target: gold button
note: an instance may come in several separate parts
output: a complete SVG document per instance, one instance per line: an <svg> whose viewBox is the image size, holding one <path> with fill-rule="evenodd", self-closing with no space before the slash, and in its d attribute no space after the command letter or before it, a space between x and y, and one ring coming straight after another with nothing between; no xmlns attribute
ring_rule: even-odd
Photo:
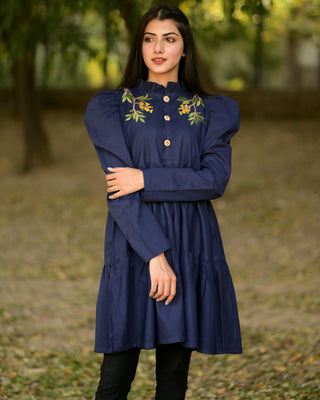
<svg viewBox="0 0 320 400"><path fill-rule="evenodd" d="M172 142L168 139L167 138L164 142L164 145L167 147L169 147L171 143Z"/></svg>
<svg viewBox="0 0 320 400"><path fill-rule="evenodd" d="M164 96L163 99L165 102L169 102L170 100L169 96Z"/></svg>
<svg viewBox="0 0 320 400"><path fill-rule="evenodd" d="M167 121L170 121L170 116L168 115L164 115L164 119Z"/></svg>

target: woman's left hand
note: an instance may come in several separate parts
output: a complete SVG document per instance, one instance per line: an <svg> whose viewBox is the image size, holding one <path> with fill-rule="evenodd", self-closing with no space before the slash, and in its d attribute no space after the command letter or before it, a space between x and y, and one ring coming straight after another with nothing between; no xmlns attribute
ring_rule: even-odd
<svg viewBox="0 0 320 400"><path fill-rule="evenodd" d="M109 194L109 199L115 199L123 196L140 190L144 188L144 179L142 170L133 168L125 167L107 168L111 173L106 175L107 187L108 185L107 192L110 193L115 193L110 195Z"/></svg>

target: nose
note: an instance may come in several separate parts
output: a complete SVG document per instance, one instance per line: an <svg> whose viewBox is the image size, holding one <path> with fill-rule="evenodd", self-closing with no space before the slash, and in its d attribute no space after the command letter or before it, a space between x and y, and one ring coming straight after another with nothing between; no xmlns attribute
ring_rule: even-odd
<svg viewBox="0 0 320 400"><path fill-rule="evenodd" d="M157 53L163 53L163 44L161 40L156 40L154 46L154 52Z"/></svg>

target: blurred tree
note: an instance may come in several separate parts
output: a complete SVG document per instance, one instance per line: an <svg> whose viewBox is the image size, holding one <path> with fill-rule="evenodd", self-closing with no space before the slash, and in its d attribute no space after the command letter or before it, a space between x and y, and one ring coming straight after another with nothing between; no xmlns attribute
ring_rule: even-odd
<svg viewBox="0 0 320 400"><path fill-rule="evenodd" d="M298 50L301 39L310 39L317 47L319 52L318 69L319 78L318 82L320 88L320 0L293 0L289 1L287 0L288 4L287 35L288 72L288 87L291 89L298 89L301 85L300 69L298 59Z"/></svg>
<svg viewBox="0 0 320 400"><path fill-rule="evenodd" d="M11 67L13 78L17 110L23 125L25 146L25 153L22 171L28 171L39 165L46 165L52 161L48 137L43 127L36 88L35 61L37 47L41 42L46 48L54 43L59 43L65 48L70 44L85 47L86 42L79 25L80 12L84 7L84 1L76 0L68 0L64 1L56 0L11 0L0 2L0 38L11 62Z"/></svg>
<svg viewBox="0 0 320 400"><path fill-rule="evenodd" d="M271 10L272 4L272 0L240 0L239 2L242 10L247 13L255 27L254 59L254 70L253 85L258 88L262 87L264 78L264 29L265 19L269 14Z"/></svg>
<svg viewBox="0 0 320 400"><path fill-rule="evenodd" d="M105 39L105 50L99 60L105 74L107 71L107 66L110 54L115 53L119 53L119 44L121 41L123 32L120 31L122 27L119 20L119 16L124 21L127 33L126 38L127 40L131 41L133 37L132 36L138 22L143 13L149 8L153 1L131 0L123 0L119 1L115 0L111 0L107 1L103 0L89 0L90 8L98 13L103 19Z"/></svg>
<svg viewBox="0 0 320 400"><path fill-rule="evenodd" d="M287 81L289 89L294 89L300 87L301 80L300 71L297 54L298 52L299 36L298 31L296 28L297 22L301 9L298 5L293 3L289 10L289 21L287 35L287 45L288 67L288 81Z"/></svg>
<svg viewBox="0 0 320 400"><path fill-rule="evenodd" d="M162 0L17 0L0 1L0 54L6 65L0 71L0 77L4 77L11 70L15 87L17 108L24 128L25 154L23 169L27 171L38 165L48 164L52 159L48 138L42 124L37 96L36 81L43 86L48 84L76 84L75 72L82 49L87 53L81 60L82 76L86 75L88 66L93 67L90 71L97 84L102 84L104 74L112 77L110 86L115 85L125 60L128 46L138 21L143 13L151 6ZM238 77L243 83L243 87L251 83L256 87L263 87L264 69L284 62L283 42L287 48L288 82L290 87L298 86L299 80L298 47L302 39L312 40L319 49L319 86L320 84L320 0L285 0L278 2L265 0L169 0L170 3L178 6L186 13L193 27L200 54L200 74L207 90L211 91L215 89L214 81L216 76L215 63L220 66L220 82L227 84ZM39 48L44 58L36 75L36 56L40 54ZM241 64L238 57L239 53L244 54L245 62ZM92 21L87 26L82 22L84 16ZM116 73L110 74L110 65L115 66ZM277 48L270 57L271 45ZM69 71L71 78L65 78ZM228 54L233 51L232 57Z"/></svg>

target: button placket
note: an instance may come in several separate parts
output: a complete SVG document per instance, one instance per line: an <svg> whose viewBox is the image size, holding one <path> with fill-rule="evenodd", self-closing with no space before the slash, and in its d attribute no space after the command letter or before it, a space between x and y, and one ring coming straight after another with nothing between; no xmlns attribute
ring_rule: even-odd
<svg viewBox="0 0 320 400"><path fill-rule="evenodd" d="M172 150L168 150L173 148L172 147L171 128L171 118L170 114L172 111L171 107L169 105L170 101L170 97L168 95L164 94L162 98L163 102L163 110L164 114L163 116L164 122L164 126L163 135L164 133L163 142L163 158L164 162L169 161L172 156Z"/></svg>

